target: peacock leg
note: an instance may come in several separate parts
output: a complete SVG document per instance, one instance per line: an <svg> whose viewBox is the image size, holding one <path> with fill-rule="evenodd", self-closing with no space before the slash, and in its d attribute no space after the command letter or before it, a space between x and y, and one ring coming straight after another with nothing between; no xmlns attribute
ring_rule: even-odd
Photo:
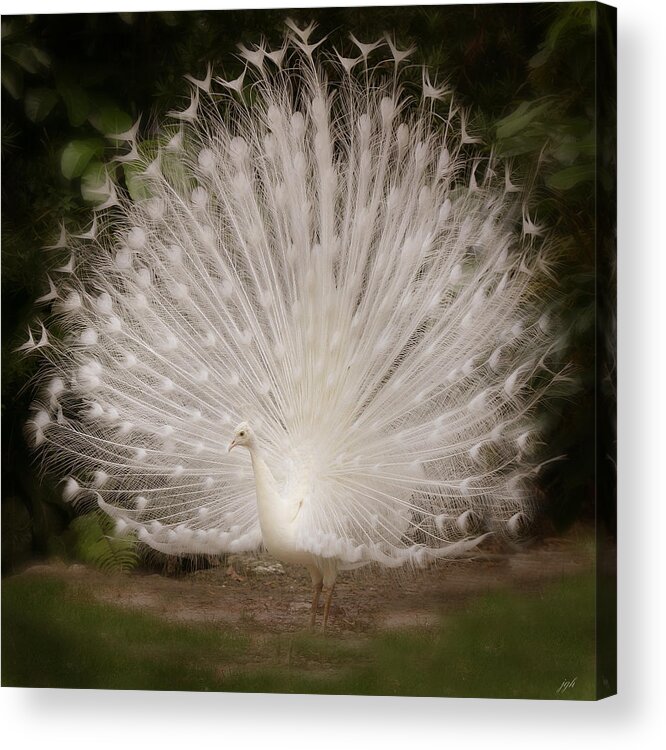
<svg viewBox="0 0 666 750"><path fill-rule="evenodd" d="M320 581L314 584L312 604L310 620L310 630L314 629L317 611L318 610L319 600L322 591L323 583L324 582Z"/></svg>
<svg viewBox="0 0 666 750"><path fill-rule="evenodd" d="M331 586L328 592L325 603L324 610L324 614L323 625L322 629L325 631L329 615L333 594L335 587L335 581Z"/></svg>

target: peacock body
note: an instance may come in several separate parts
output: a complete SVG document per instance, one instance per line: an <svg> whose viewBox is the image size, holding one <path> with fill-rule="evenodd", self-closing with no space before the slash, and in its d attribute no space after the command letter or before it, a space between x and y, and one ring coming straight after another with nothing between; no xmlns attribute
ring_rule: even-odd
<svg viewBox="0 0 666 750"><path fill-rule="evenodd" d="M119 158L132 168L133 191L121 191L111 182L89 230L74 237L64 231L55 249L69 253L42 301L50 306L40 333L24 347L39 349L46 360L29 429L49 469L62 475L67 500L92 500L117 521L118 534L131 531L152 548L172 554L242 552L264 547L281 560L307 565L316 584L333 584L337 570L373 562L392 567L465 554L489 531L515 536L533 516L540 402L557 375L552 364L560 340L545 311L550 281L542 229L533 223L507 168L478 153L454 98L425 72L418 97L401 78L408 51L399 50L390 39L368 45L355 40L356 58L323 51L307 29L291 25L281 49L241 48L247 71L237 80L192 79L191 101L153 141L139 143L136 128L115 138L126 141L128 152Z"/></svg>

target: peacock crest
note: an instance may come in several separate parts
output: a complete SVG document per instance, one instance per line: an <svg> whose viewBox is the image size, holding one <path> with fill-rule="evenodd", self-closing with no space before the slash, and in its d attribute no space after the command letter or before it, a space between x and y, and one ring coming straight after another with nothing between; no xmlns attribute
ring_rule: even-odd
<svg viewBox="0 0 666 750"><path fill-rule="evenodd" d="M262 544L255 477L248 452L226 450L237 424L248 424L279 495L296 500L292 543L315 557L336 559L342 567L374 562L395 566L465 553L488 532L518 536L535 513L534 481L542 465L540 410L551 383L564 376L558 361L563 336L546 311L554 288L546 233L530 215L525 195L512 183L509 167L480 152L456 97L424 70L419 92L404 82L403 71L413 50L400 50L389 36L371 44L352 38L356 53L348 58L314 38L314 25L302 29L290 21L282 47L240 47L246 71L234 80L189 77L192 98L150 141L140 141L138 125L114 138L128 144L121 160L132 167L129 191L109 181L89 229L73 236L64 229L53 247L67 256L49 280L44 319L23 349L39 351L45 362L28 431L48 470L61 475L66 500L96 503L115 520L117 533L131 531L156 550L178 554L254 550Z"/></svg>

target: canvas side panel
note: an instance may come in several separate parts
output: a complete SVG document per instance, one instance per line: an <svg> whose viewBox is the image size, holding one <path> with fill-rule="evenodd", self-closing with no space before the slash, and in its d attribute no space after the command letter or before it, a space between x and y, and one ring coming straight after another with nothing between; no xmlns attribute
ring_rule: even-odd
<svg viewBox="0 0 666 750"><path fill-rule="evenodd" d="M617 266L616 217L617 156L616 145L616 127L617 81L616 66L617 10L612 7L597 3L596 52L596 159L596 243L597 263L596 286L597 310L596 343L596 468L597 596L596 609L597 623L596 656L597 664L596 687L598 700L617 693L617 660L616 531L617 479L616 472L617 442L616 409L617 379L616 341L617 321L616 274Z"/></svg>

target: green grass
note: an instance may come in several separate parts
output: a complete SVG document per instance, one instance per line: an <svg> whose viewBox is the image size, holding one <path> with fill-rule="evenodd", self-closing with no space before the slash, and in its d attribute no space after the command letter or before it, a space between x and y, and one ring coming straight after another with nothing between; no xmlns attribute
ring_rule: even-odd
<svg viewBox="0 0 666 750"><path fill-rule="evenodd" d="M136 614L75 599L62 582L45 579L14 578L2 582L2 684L6 686L85 688L210 690L220 688L215 665L222 665L236 659L247 647L247 639L240 636L203 628L176 627L149 616Z"/></svg>
<svg viewBox="0 0 666 750"><path fill-rule="evenodd" d="M99 605L79 598L60 581L22 577L4 580L2 592L2 682L4 686L237 691L434 696L594 699L594 662L595 632L593 575L571 577L538 593L522 594L509 590L483 596L455 614L447 616L435 630L406 630L361 637L320 636L300 634L237 634L209 626L171 625L154 617ZM575 679L575 684L562 692L557 692L563 681Z"/></svg>

